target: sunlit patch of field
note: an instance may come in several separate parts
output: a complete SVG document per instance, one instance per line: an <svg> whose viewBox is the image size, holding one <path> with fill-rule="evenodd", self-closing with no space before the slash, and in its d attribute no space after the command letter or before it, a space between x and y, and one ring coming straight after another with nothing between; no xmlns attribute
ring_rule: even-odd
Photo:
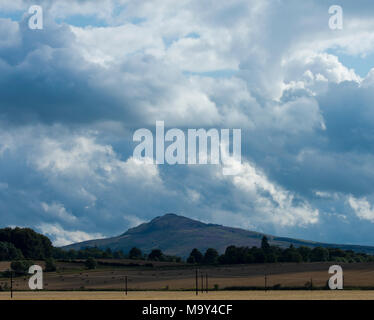
<svg viewBox="0 0 374 320"><path fill-rule="evenodd" d="M325 291L303 291L299 290L293 291L285 291L214 291L196 296L194 292L190 291L177 292L169 291L165 292L155 291L143 291L129 292L127 296L123 292L117 291L106 292L98 291L83 292L77 291L61 292L50 292L46 291L32 292L15 292L13 296L13 300L201 300L292 300L374 300L374 291L347 291L343 290ZM0 292L0 300L10 300L10 292Z"/></svg>

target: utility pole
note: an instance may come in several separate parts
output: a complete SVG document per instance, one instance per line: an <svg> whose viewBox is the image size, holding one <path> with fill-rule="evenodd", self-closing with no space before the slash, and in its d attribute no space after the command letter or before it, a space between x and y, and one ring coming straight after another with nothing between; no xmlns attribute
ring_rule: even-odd
<svg viewBox="0 0 374 320"><path fill-rule="evenodd" d="M10 276L11 282L10 280L11 283L11 287L10 285L11 291L11 300L13 297L13 272L14 271L10 270Z"/></svg>
<svg viewBox="0 0 374 320"><path fill-rule="evenodd" d="M265 287L265 291L267 291L267 277L266 273L264 277Z"/></svg>
<svg viewBox="0 0 374 320"><path fill-rule="evenodd" d="M206 273L206 293L208 293L208 273Z"/></svg>
<svg viewBox="0 0 374 320"><path fill-rule="evenodd" d="M201 293L204 293L204 276L202 272L201 277Z"/></svg>
<svg viewBox="0 0 374 320"><path fill-rule="evenodd" d="M196 280L195 278L196 284L196 295L198 295L198 269L196 269L196 278L195 276Z"/></svg>
<svg viewBox="0 0 374 320"><path fill-rule="evenodd" d="M128 276L125 276L125 293L127 297L128 291Z"/></svg>

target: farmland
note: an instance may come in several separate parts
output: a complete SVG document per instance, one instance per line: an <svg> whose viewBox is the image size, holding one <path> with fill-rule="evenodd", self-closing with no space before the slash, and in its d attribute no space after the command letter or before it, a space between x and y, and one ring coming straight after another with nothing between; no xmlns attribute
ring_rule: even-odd
<svg viewBox="0 0 374 320"><path fill-rule="evenodd" d="M15 292L13 299L16 300L207 300L298 300L374 300L374 291L335 291L318 290L314 291L300 290L293 291L289 290L283 290L279 291L221 291L211 292L207 294L201 294L197 296L192 292L180 291L176 292L170 291L142 291L130 292L126 297L123 292L117 291L64 291L54 292L56 291L30 292ZM0 300L10 300L10 295L6 292L0 292Z"/></svg>
<svg viewBox="0 0 374 320"><path fill-rule="evenodd" d="M90 270L86 269L83 261L78 260L66 262L61 261L57 263L57 272L44 272L44 289L50 291L123 291L125 286L125 276L128 280L128 292L156 290L166 293L170 291L194 291L195 284L196 267L181 263L166 263L156 262L149 265L142 260L114 260L101 260L97 269ZM328 272L331 262L320 262L318 263L286 263L208 266L203 266L198 268L199 280L199 289L201 289L201 275L208 276L208 287L210 291L219 291L214 294L222 295L221 290L234 290L265 289L265 284L268 289L313 289L323 289L330 276ZM344 273L344 288L356 288L367 289L363 294L370 295L368 289L374 289L374 263L341 263ZM29 276L14 277L13 288L17 291L29 291L28 282ZM0 285L3 290L9 290L9 278L0 278ZM8 270L9 262L0 262L0 271ZM43 263L35 261L35 263L43 265ZM204 279L204 289L207 283ZM313 296L317 295L314 290Z"/></svg>

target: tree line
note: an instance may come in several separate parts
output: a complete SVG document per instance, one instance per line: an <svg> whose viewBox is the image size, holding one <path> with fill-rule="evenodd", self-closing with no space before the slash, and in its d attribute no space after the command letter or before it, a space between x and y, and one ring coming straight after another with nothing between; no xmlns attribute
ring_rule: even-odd
<svg viewBox="0 0 374 320"><path fill-rule="evenodd" d="M143 253L139 248L134 247L126 253L121 250L102 249L97 247L89 247L78 250L66 250L54 247L49 238L29 228L4 228L0 230L0 261L45 260L48 268L52 272L55 268L53 259L66 260L70 260L81 259L85 260L90 259L88 263L91 267L96 264L91 259L127 259L157 261L174 262L182 262L181 258L176 256L166 255L159 249L154 249L148 254ZM344 250L336 248L328 248L320 247L310 248L305 246L295 247L292 245L288 248L281 248L277 246L271 246L266 236L263 236L261 243L261 247L241 247L231 246L227 247L224 253L220 255L216 249L212 248L207 249L205 253L200 252L197 248L193 249L187 259L187 263L194 264L234 264L257 263L292 262L319 262L324 261L347 262L365 262L374 261L374 256L363 253L357 253L351 250ZM14 265L20 270L30 263L22 262L18 262Z"/></svg>
<svg viewBox="0 0 374 320"><path fill-rule="evenodd" d="M241 247L231 246L227 247L224 254L220 255L214 248L208 248L204 255L196 248L192 250L187 260L188 263L199 264L239 264L262 263L289 262L322 262L326 261L343 262L374 262L374 256L363 253L357 253L351 250L344 250L337 248L331 248L317 247L313 248L302 246L296 248L291 244L289 248L283 248L270 245L266 236L263 236L261 243L261 247Z"/></svg>

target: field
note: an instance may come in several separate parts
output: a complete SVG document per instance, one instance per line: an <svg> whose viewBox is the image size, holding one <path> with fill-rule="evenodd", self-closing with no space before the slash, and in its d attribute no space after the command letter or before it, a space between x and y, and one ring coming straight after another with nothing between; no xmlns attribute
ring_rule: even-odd
<svg viewBox="0 0 374 320"><path fill-rule="evenodd" d="M219 291L196 295L192 292L176 292L170 291L166 292L158 291L141 291L131 292L126 296L121 292L108 291L104 292L97 291L93 292L81 292L77 291L71 292L15 292L12 300L374 300L374 291L318 291L320 290L312 291L298 290L294 291L288 290L280 291ZM0 292L0 300L10 300L10 293Z"/></svg>
<svg viewBox="0 0 374 320"><path fill-rule="evenodd" d="M14 295L16 299L184 299L206 298L211 299L374 299L374 273L374 263L362 263L340 264L344 272L344 288L366 289L364 290L349 290L336 292L319 290L325 288L329 278L328 269L334 263L286 263L216 266L207 266L199 268L199 291L202 285L206 289L206 275L208 275L208 284L209 294L200 294L197 298L194 293L196 268L190 265L173 263L155 263L148 266L144 261L124 260L101 260L98 268L93 270L85 269L83 261L76 260L71 262L58 262L57 272L44 273L44 292L30 292L28 286L29 276L15 277L13 283ZM0 299L9 297L10 280L6 278L0 278L0 287L6 292L0 292ZM0 271L8 270L9 262L0 262ZM125 277L128 277L128 296L124 296ZM204 282L200 280L204 275ZM36 261L36 264L44 264ZM268 291L264 291L265 285Z"/></svg>

